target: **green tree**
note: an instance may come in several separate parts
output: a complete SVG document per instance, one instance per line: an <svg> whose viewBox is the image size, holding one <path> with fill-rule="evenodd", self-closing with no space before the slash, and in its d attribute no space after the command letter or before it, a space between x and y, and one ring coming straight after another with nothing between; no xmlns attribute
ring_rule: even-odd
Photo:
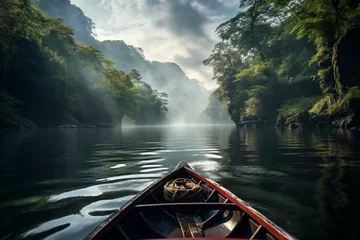
<svg viewBox="0 0 360 240"><path fill-rule="evenodd" d="M309 96L319 94L319 89L313 80L316 71L316 67L309 67L308 63L312 56L314 49L313 45L303 40L297 40L291 31L296 23L292 17L294 3L286 0L273 1L261 0L241 0L240 5L240 10L237 15L218 27L217 31L222 41L215 46L213 52L204 64L213 67L214 77L219 85L217 97L221 100L227 102L228 109L232 119L236 123L241 120L254 119L260 119L268 121L274 121L282 102L294 97ZM295 90L294 86L304 86Z"/></svg>
<svg viewBox="0 0 360 240"><path fill-rule="evenodd" d="M28 126L32 125L26 118L41 126L57 125L66 123L77 124L93 124L99 122L120 122L125 115L136 119L138 107L142 100L155 105L154 109L160 109L160 113L164 114L166 107L164 96L152 90L150 86L144 88L150 88L149 99L143 100L141 96L145 85L138 78L139 86L134 85L131 76L116 68L114 63L104 57L101 51L91 46L82 46L74 40L74 33L72 29L63 25L63 20L46 17L30 0L2 0L0 4L0 26L2 30L0 34L0 73L1 77L0 94L0 104L2 108L0 112L0 123L2 128L19 128L21 124ZM86 29L91 30L91 21L87 19L82 19ZM40 4L46 4L42 0Z"/></svg>
<svg viewBox="0 0 360 240"><path fill-rule="evenodd" d="M153 90L150 85L143 81L141 81L142 78L140 74L136 69L132 69L128 76L129 76L133 82L137 87L138 94L139 98L138 99L138 105L136 109L135 120L136 124L144 124L148 125L153 124L159 124L163 122L165 118L165 115L168 110L166 106L168 102L167 97L169 96L163 92L158 92L157 90Z"/></svg>
<svg viewBox="0 0 360 240"><path fill-rule="evenodd" d="M342 40L349 32L355 28L359 28L360 24L360 9L358 1L350 0L345 0L341 1L337 0L317 0L313 1L305 0L293 7L293 19L297 22L292 31L297 33L298 38L307 37L314 42L317 48L316 54L312 57L312 62L316 62L320 68L318 74L320 80L320 84L326 95L332 94L341 95L344 93L344 88L341 76L341 72L339 64L339 46Z"/></svg>
<svg viewBox="0 0 360 240"><path fill-rule="evenodd" d="M0 63L0 77L1 75L0 87L3 87L6 80L6 73L8 69L8 65L13 59L15 48L15 41L19 39L24 38L29 40L32 39L38 42L40 42L43 35L43 25L45 22L45 18L41 11L33 6L31 0L4 0L0 2L0 26L1 30L0 35L0 54L1 58Z"/></svg>

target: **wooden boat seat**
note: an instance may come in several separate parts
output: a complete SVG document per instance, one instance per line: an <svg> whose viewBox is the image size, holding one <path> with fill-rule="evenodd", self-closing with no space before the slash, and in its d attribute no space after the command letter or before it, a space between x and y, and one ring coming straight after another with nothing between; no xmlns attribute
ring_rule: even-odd
<svg viewBox="0 0 360 240"><path fill-rule="evenodd" d="M202 222L201 218L198 216L189 215L180 213L176 213L176 214L179 224L182 234L184 238L195 238L193 237L201 238L203 237Z"/></svg>
<svg viewBox="0 0 360 240"><path fill-rule="evenodd" d="M230 238L232 239L226 238L166 238L169 240L251 240L250 238ZM163 239L141 239L144 240L165 240ZM257 240L258 239L254 239L252 240Z"/></svg>
<svg viewBox="0 0 360 240"><path fill-rule="evenodd" d="M185 212L189 211L208 210L239 210L239 208L236 204L232 203L227 203L207 202L191 202L187 203L168 203L146 204L140 204L135 206L134 209L140 212L149 211L164 211Z"/></svg>
<svg viewBox="0 0 360 240"><path fill-rule="evenodd" d="M166 203L144 204L135 205L134 209L140 213L150 211L150 212L163 211L169 214L168 212L173 212L176 214L170 216L175 216L180 228L183 238L204 238L204 227L210 222L212 222L208 220L214 220L221 213L227 210L234 210L238 211L239 209L237 205L232 203L227 203L227 199L223 202L197 202L175 203ZM203 222L200 216L195 215L191 212L196 212L200 210L219 210L211 217Z"/></svg>
<svg viewBox="0 0 360 240"><path fill-rule="evenodd" d="M239 240L253 240L257 239L278 240L290 240L294 238L236 196L216 183L200 175L191 169L189 165L181 161L175 170L150 186L123 206L84 238L86 239L101 240L120 239L131 240L129 239L154 240L166 239L175 240L224 240L228 239ZM203 187L203 202L171 203L163 203L163 187L166 182L180 177L185 178L192 178Z"/></svg>

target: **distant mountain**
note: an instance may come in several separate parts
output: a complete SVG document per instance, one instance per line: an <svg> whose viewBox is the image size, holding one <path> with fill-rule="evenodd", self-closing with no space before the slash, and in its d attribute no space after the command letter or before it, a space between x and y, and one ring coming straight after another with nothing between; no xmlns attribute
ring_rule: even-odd
<svg viewBox="0 0 360 240"><path fill-rule="evenodd" d="M80 8L70 3L70 0L39 0L39 7L51 17L61 18L64 20L64 24L74 29L75 39L82 44L91 45L102 51L105 57L115 62L118 68L128 73L132 69L137 69L143 77L142 80L149 84L156 90L168 93L169 105L168 119L171 121L190 122L197 122L201 113L206 107L208 103L208 97L210 93L198 80L189 78L177 64L168 62L164 63L155 61L150 61L146 60L141 49L127 44L123 41L119 40L113 41L109 40L101 42L96 40L93 32L95 24L84 13Z"/></svg>

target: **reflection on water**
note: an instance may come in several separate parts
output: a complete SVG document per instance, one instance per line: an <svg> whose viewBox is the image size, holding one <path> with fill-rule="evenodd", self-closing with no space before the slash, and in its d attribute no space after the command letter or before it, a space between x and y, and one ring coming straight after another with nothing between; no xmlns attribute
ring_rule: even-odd
<svg viewBox="0 0 360 240"><path fill-rule="evenodd" d="M251 204L265 215L300 239L360 239L360 234L356 227L359 197L356 191L360 181L360 160L360 135L345 131L331 130L326 131L237 129L230 126L190 126L178 128L173 127L131 128L107 130L87 129L47 130L25 133L4 134L0 136L0 198L0 239L78 239L83 237L120 206L157 179L171 171L180 160L185 160L198 171L206 176L215 180Z"/></svg>

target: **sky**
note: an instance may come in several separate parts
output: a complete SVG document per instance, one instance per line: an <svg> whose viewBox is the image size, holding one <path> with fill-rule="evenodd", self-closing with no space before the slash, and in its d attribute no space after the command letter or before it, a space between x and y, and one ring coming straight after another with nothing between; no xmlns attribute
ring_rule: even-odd
<svg viewBox="0 0 360 240"><path fill-rule="evenodd" d="M195 78L203 82L206 88L211 89L216 88L216 81L212 79L212 69L203 65L202 61L210 55L215 44L220 41L215 31L218 25L234 16L238 10L239 0L71 0L71 2L81 8L85 13L89 17L93 20L96 25L95 33L98 40L124 40L127 44L142 48L146 59L151 61L174 62L180 66L190 78Z"/></svg>

